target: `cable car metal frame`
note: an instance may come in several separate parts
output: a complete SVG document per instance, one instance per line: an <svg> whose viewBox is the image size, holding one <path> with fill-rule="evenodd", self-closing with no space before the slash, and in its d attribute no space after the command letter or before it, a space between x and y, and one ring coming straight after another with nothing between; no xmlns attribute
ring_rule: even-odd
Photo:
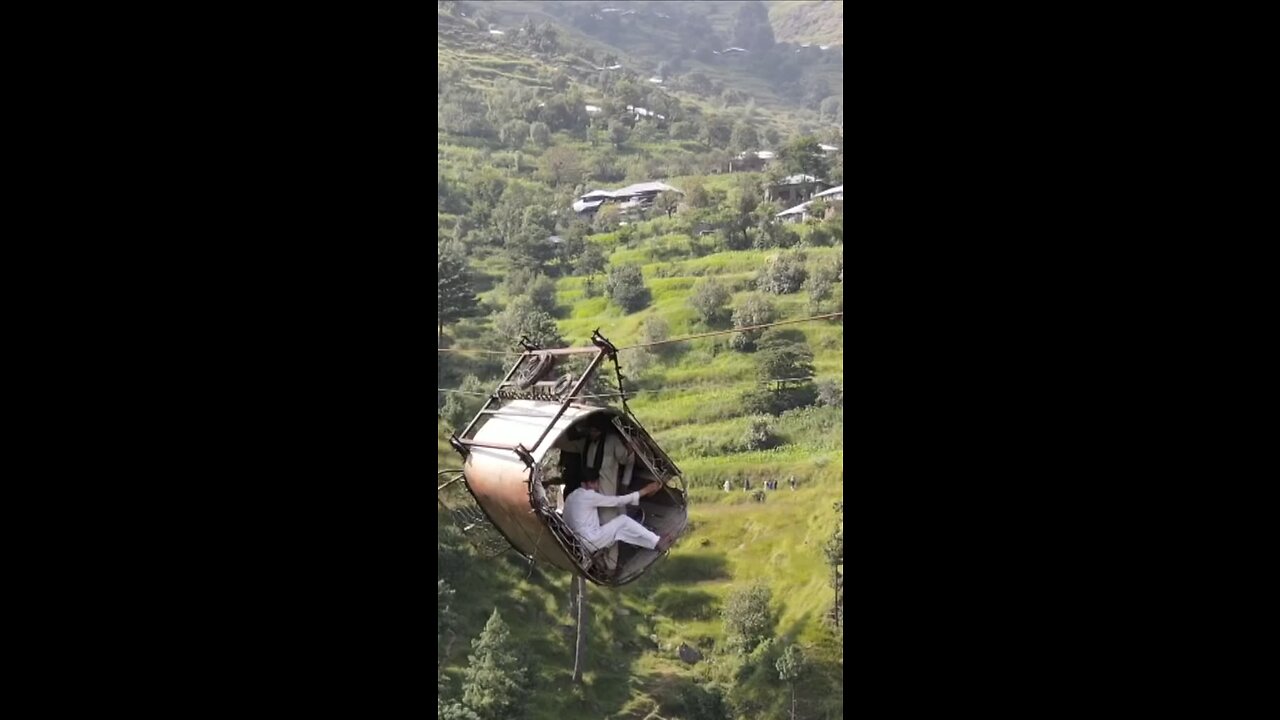
<svg viewBox="0 0 1280 720"><path fill-rule="evenodd" d="M663 489L640 502L648 525L662 533L681 534L687 525L687 498L680 469L648 433L629 407L616 348L596 330L592 335L592 347L543 349L522 338L523 353L466 427L450 437L450 445L463 457L464 469L438 488L438 502L452 512L464 534L483 547L494 548L492 532L496 530L511 548L532 563L539 561L576 573L600 586L619 586L635 580L666 553L632 546L619 556L617 573L606 573L597 560L603 551L593 552L583 545L557 512L544 484L545 468L557 443L569 430L586 424L607 421L635 456L631 491L654 479L662 483ZM582 392L593 373L598 372L606 359L613 361L622 409L586 403ZM482 527L474 508L450 508L440 494L459 479L491 527ZM566 374L557 381L543 381L562 358L591 355L587 368L576 379Z"/></svg>

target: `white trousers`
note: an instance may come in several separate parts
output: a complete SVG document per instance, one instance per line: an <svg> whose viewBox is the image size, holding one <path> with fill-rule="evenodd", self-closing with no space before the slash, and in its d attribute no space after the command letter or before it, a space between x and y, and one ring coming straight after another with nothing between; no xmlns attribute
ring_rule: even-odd
<svg viewBox="0 0 1280 720"><path fill-rule="evenodd" d="M659 541L659 536L628 516L623 515L615 518L602 526L586 541L596 549L604 548L613 545L612 552L616 554L616 542L624 542L650 549L654 549Z"/></svg>

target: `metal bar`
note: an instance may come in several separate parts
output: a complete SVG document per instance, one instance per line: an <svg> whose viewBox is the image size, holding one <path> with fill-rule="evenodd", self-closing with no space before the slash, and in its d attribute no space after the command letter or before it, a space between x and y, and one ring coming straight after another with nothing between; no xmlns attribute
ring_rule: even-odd
<svg viewBox="0 0 1280 720"><path fill-rule="evenodd" d="M480 414L488 414L500 416L521 417L545 418L549 416L543 413L523 413L511 411L507 408L499 408L492 410L482 410Z"/></svg>
<svg viewBox="0 0 1280 720"><path fill-rule="evenodd" d="M546 426L542 433L528 450L529 453L535 452L558 420L565 412L575 397L589 378L594 370L599 366L604 355L603 351L593 347L592 351L597 353L587 368L572 388L554 416Z"/></svg>
<svg viewBox="0 0 1280 720"><path fill-rule="evenodd" d="M465 446L514 451L517 446L510 444L493 443L468 439L459 439L459 442Z"/></svg>
<svg viewBox="0 0 1280 720"><path fill-rule="evenodd" d="M528 356L523 354L516 362L503 380L500 386L510 381L520 366ZM476 415L459 436L464 438L468 437L472 429L481 417L482 413L477 413ZM497 399L496 393L491 395L481 410L488 409L489 405Z"/></svg>
<svg viewBox="0 0 1280 720"><path fill-rule="evenodd" d="M585 355L589 352L597 352L601 349L598 347L558 347L553 350L539 350L538 355Z"/></svg>

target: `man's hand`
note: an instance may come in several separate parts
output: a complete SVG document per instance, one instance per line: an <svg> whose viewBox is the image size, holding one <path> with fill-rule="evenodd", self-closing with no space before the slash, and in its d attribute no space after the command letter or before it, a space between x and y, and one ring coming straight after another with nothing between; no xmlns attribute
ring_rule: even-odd
<svg viewBox="0 0 1280 720"><path fill-rule="evenodd" d="M639 497L646 497L655 493L662 488L662 484L656 481L639 490Z"/></svg>

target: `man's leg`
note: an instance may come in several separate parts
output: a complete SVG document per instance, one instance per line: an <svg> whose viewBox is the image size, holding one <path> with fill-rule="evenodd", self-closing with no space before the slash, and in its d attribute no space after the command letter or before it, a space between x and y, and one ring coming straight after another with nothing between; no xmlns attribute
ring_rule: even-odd
<svg viewBox="0 0 1280 720"><path fill-rule="evenodd" d="M597 546L612 544L611 550L617 551L617 542L625 542L653 550L658 544L660 537L629 517L620 515L601 527L601 533Z"/></svg>

